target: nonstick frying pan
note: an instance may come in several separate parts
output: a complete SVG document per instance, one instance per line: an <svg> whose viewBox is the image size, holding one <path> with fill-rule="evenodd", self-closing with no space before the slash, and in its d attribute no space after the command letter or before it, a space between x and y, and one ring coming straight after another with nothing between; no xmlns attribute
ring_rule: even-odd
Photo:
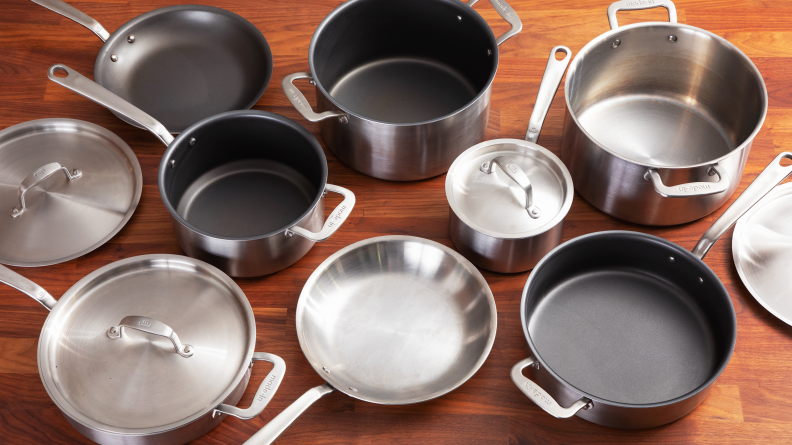
<svg viewBox="0 0 792 445"><path fill-rule="evenodd" d="M160 8L141 15L129 21L111 35L95 20L61 0L31 0L82 25L94 32L104 43L97 56L94 69L94 78L97 83L151 115L173 133L178 133L199 120L222 112L251 108L265 91L272 73L272 55L267 41L255 26L237 14L219 8L200 5L183 5ZM139 127L137 123L119 115L122 120Z"/></svg>
<svg viewBox="0 0 792 445"><path fill-rule="evenodd" d="M727 290L703 259L714 243L747 211L792 171L792 166L780 166L781 158L792 159L792 152L779 155L705 233L691 253L670 241L643 233L624 231L599 232L578 237L556 248L540 261L526 283L521 304L523 330L533 355L513 367L511 377L524 394L553 416L563 418L575 415L598 424L620 428L650 428L674 421L687 414L704 400L712 384L728 364L736 341L736 316ZM527 367L533 367L534 380L527 379L521 372Z"/></svg>
<svg viewBox="0 0 792 445"><path fill-rule="evenodd" d="M296 311L296 328L301 347L311 365L328 382L308 391L249 440L248 444L270 444L309 406L323 396L337 390L355 398L373 403L393 405L418 403L444 395L463 384L479 369L490 352L496 333L497 313L493 296L484 278L472 264L448 247L425 239L405 236L384 236L361 241L345 248L330 257L315 270L303 288Z"/></svg>

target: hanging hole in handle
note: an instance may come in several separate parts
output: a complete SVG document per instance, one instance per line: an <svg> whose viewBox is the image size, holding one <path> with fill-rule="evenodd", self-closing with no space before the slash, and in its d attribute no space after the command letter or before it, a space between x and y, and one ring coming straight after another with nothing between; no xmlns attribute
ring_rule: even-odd
<svg viewBox="0 0 792 445"><path fill-rule="evenodd" d="M564 49L557 49L554 55L554 56L557 61L561 61L565 59L568 55L567 51Z"/></svg>
<svg viewBox="0 0 792 445"><path fill-rule="evenodd" d="M53 75L59 78L64 78L68 77L69 73L65 69L60 67L57 67L52 70Z"/></svg>
<svg viewBox="0 0 792 445"><path fill-rule="evenodd" d="M788 167L792 166L792 157L783 157L779 162L780 166L783 167Z"/></svg>

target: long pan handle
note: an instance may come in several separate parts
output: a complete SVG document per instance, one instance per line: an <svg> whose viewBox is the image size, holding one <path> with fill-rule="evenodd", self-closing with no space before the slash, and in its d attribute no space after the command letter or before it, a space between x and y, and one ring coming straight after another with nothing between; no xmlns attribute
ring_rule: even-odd
<svg viewBox="0 0 792 445"><path fill-rule="evenodd" d="M101 86L63 64L55 64L48 69L48 76L50 80L75 92L133 121L151 132L167 146L175 139L162 124L148 114ZM57 74L66 75L60 78Z"/></svg>
<svg viewBox="0 0 792 445"><path fill-rule="evenodd" d="M551 51L539 88L532 113L529 120L529 124L525 140L533 143L537 143L542 126L571 59L572 51L568 48L564 46L556 46ZM556 60L556 53L560 52L566 55L560 60Z"/></svg>
<svg viewBox="0 0 792 445"><path fill-rule="evenodd" d="M104 42L110 37L110 33L97 21L89 16L70 5L60 0L30 0L35 3L63 16L87 28L93 32Z"/></svg>
<svg viewBox="0 0 792 445"><path fill-rule="evenodd" d="M792 152L784 152L777 156L733 203L721 215L703 235L692 252L696 256L703 259L718 239L736 223L740 217L756 204L768 193L792 173L792 165L783 167L780 163L782 159L792 160Z"/></svg>
<svg viewBox="0 0 792 445"><path fill-rule="evenodd" d="M331 393L336 390L329 384L325 384L320 386L312 388L294 402L249 439L245 443L245 445L270 445L308 408L323 396Z"/></svg>
<svg viewBox="0 0 792 445"><path fill-rule="evenodd" d="M4 266L0 265L0 282L18 290L29 296L41 304L47 309L51 311L55 306L57 302L48 292L35 283L21 275Z"/></svg>

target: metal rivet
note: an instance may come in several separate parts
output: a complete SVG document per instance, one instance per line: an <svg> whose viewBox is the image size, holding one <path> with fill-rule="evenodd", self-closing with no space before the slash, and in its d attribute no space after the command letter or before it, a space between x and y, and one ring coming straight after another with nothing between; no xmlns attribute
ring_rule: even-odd
<svg viewBox="0 0 792 445"><path fill-rule="evenodd" d="M343 116L339 118L339 122L344 124L348 123L348 119L347 116Z"/></svg>
<svg viewBox="0 0 792 445"><path fill-rule="evenodd" d="M130 43L134 43L135 40L135 36L134 35L130 35L127 37L127 41Z"/></svg>
<svg viewBox="0 0 792 445"><path fill-rule="evenodd" d="M111 327L110 329L110 333L116 334L115 333L117 332L117 328L115 327Z"/></svg>
<svg viewBox="0 0 792 445"><path fill-rule="evenodd" d="M324 372L329 374L331 372L325 367L322 368L322 369Z"/></svg>
<svg viewBox="0 0 792 445"><path fill-rule="evenodd" d="M116 54L112 54L110 57L111 61L113 62L117 62L118 58L118 57Z"/></svg>
<svg viewBox="0 0 792 445"><path fill-rule="evenodd" d="M175 164L175 160L171 160L170 163L170 167L173 168L174 168Z"/></svg>
<svg viewBox="0 0 792 445"><path fill-rule="evenodd" d="M703 284L704 283L704 279L701 277L698 278L700 284Z"/></svg>
<svg viewBox="0 0 792 445"><path fill-rule="evenodd" d="M491 49L487 49L487 53L489 57L490 56L492 55L492 51Z"/></svg>
<svg viewBox="0 0 792 445"><path fill-rule="evenodd" d="M17 208L12 208L11 213L13 214L17 214L19 213L19 209Z"/></svg>
<svg viewBox="0 0 792 445"><path fill-rule="evenodd" d="M673 263L675 262L675 258L672 256L671 256L667 259L669 259L669 262Z"/></svg>
<svg viewBox="0 0 792 445"><path fill-rule="evenodd" d="M589 402L581 409L586 410L593 408L593 403L589 401Z"/></svg>
<svg viewBox="0 0 792 445"><path fill-rule="evenodd" d="M72 172L72 174L73 176L78 178L81 177L82 173L81 170L77 169L74 169Z"/></svg>
<svg viewBox="0 0 792 445"><path fill-rule="evenodd" d="M618 39L616 39L612 44L612 48L617 48L621 43L622 42Z"/></svg>
<svg viewBox="0 0 792 445"><path fill-rule="evenodd" d="M462 17L461 16L457 16L457 20L460 22L462 21Z"/></svg>
<svg viewBox="0 0 792 445"><path fill-rule="evenodd" d="M349 390L353 392L358 392L358 390L357 389L353 387L349 387Z"/></svg>
<svg viewBox="0 0 792 445"><path fill-rule="evenodd" d="M314 79L309 79L309 83L312 85L315 85L316 83Z"/></svg>
<svg viewBox="0 0 792 445"><path fill-rule="evenodd" d="M668 37L668 41L674 43L675 41L676 43L678 39L677 36L673 35L669 35Z"/></svg>
<svg viewBox="0 0 792 445"><path fill-rule="evenodd" d="M186 353L190 353L192 351L192 347L188 345L184 347L184 352Z"/></svg>
<svg viewBox="0 0 792 445"><path fill-rule="evenodd" d="M195 138L191 138L189 142L189 146L194 146L196 142L196 139Z"/></svg>
<svg viewBox="0 0 792 445"><path fill-rule="evenodd" d="M288 238L292 238L294 235L294 233L288 230L285 232L285 236Z"/></svg>

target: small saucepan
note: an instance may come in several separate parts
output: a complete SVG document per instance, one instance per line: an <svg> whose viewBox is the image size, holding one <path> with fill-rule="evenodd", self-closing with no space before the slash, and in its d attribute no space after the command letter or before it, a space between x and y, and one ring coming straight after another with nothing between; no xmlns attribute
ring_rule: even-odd
<svg viewBox="0 0 792 445"><path fill-rule="evenodd" d="M573 188L571 175L559 158L536 143L545 118L571 58L571 51L562 45L552 49L529 122L526 140L500 139L483 142L468 149L454 161L446 178L446 194L450 207L450 236L457 249L476 266L497 272L508 273L520 272L531 269L546 254L561 243L564 219L572 204ZM566 54L562 60L556 60L556 53Z"/></svg>
<svg viewBox="0 0 792 445"><path fill-rule="evenodd" d="M327 163L320 144L309 132L292 120L272 113L252 110L226 112L201 120L174 138L163 125L134 106L64 65L54 65L49 70L49 79L138 123L156 135L168 146L159 167L158 184L162 199L171 216L179 244L188 255L209 262L232 276L245 277L269 274L286 268L304 256L315 242L326 240L342 225L354 206L355 196L350 190L327 183ZM343 195L344 199L325 222L324 217L324 195L327 190Z"/></svg>

